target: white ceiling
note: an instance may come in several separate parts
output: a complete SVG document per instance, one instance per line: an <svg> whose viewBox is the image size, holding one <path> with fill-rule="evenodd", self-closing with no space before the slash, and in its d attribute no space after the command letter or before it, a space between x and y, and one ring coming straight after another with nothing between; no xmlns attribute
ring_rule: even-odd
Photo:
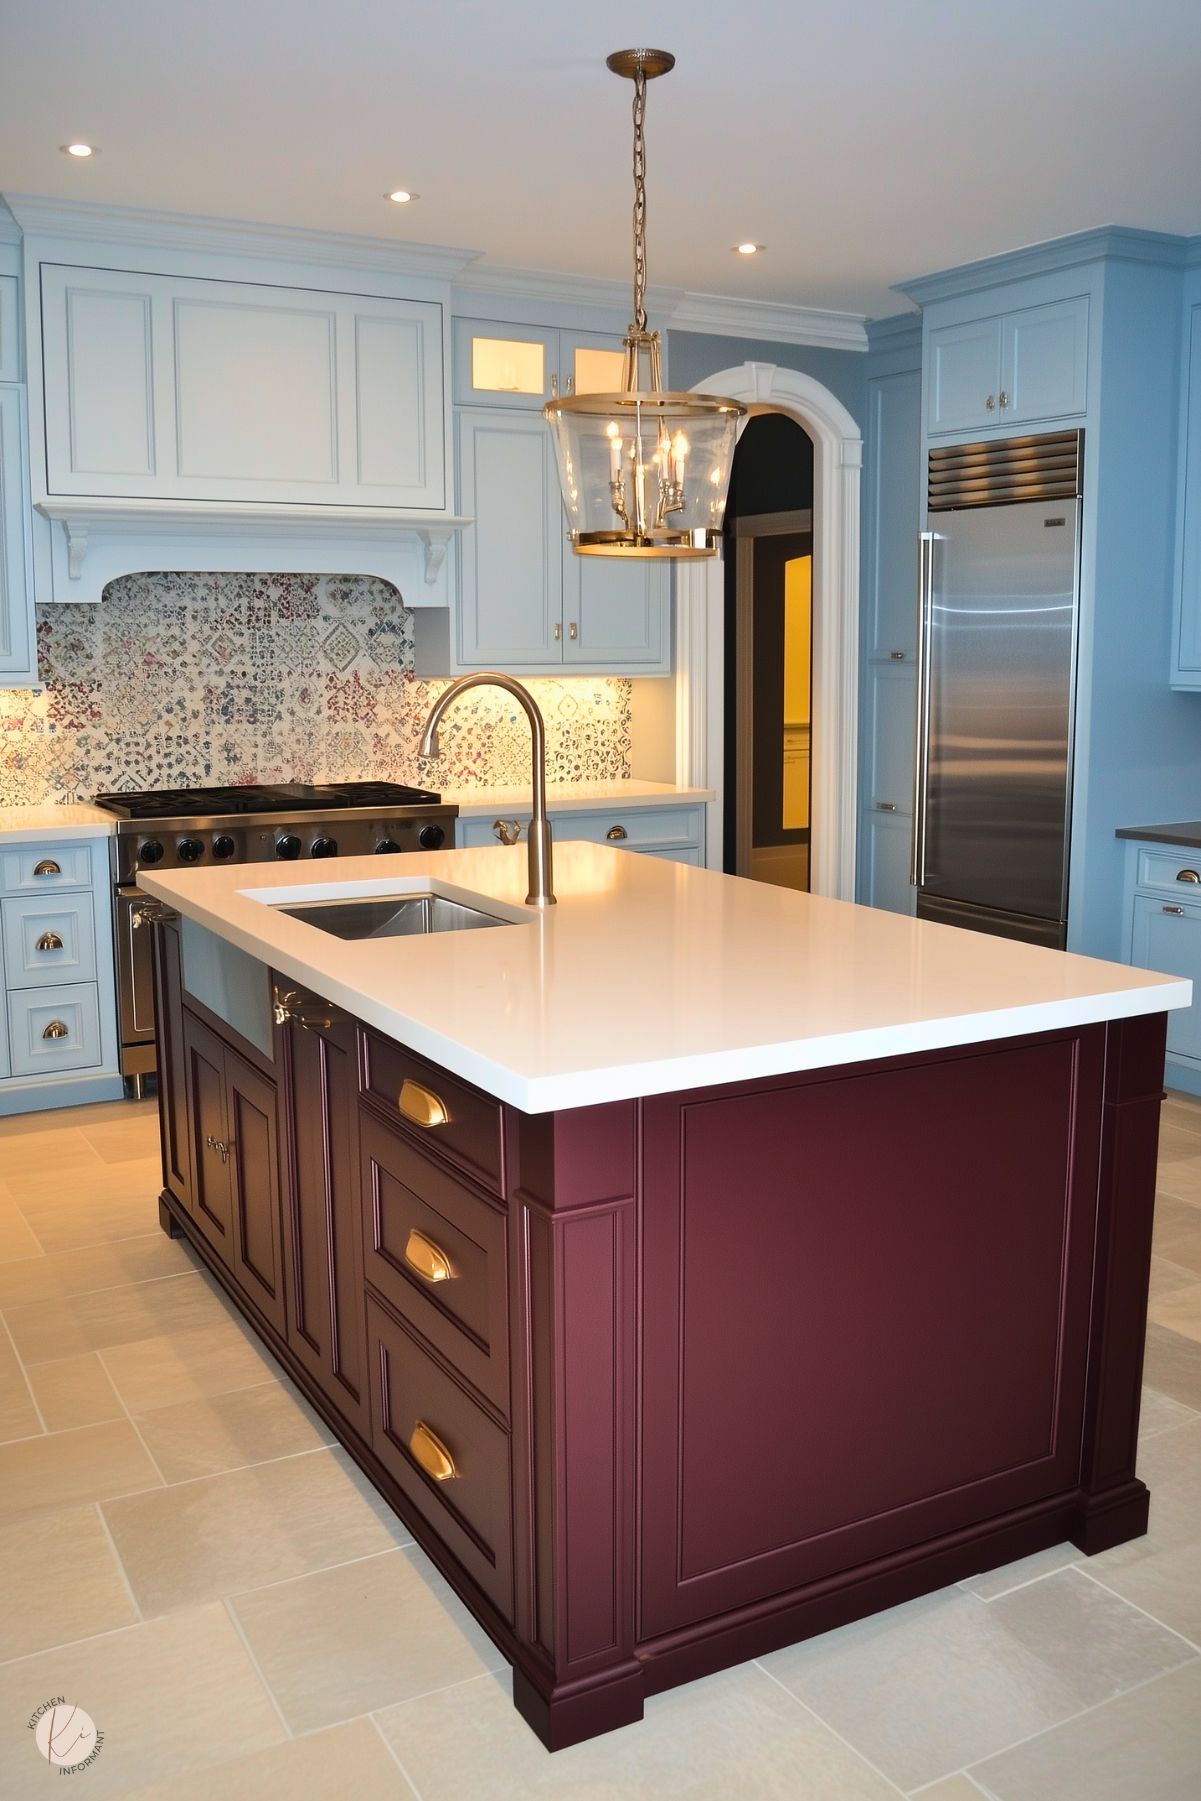
<svg viewBox="0 0 1201 1801"><path fill-rule="evenodd" d="M677 70L649 90L650 280L698 291L882 314L900 309L892 281L1105 222L1184 232L1201 231L1201 3L1188 0L862 0L802 9L792 0L647 0L639 6L552 0L0 0L0 189L474 247L496 263L621 278L629 267L629 87L604 71L605 53L636 42L675 51ZM61 155L59 144L82 136L103 152L84 164ZM382 193L402 184L422 195L411 209L387 205ZM729 247L748 236L769 246L763 258L737 259Z"/></svg>

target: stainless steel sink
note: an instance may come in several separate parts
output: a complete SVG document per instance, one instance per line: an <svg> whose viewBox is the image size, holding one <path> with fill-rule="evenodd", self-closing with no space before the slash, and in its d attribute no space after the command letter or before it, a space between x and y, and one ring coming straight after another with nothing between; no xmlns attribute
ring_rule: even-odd
<svg viewBox="0 0 1201 1801"><path fill-rule="evenodd" d="M346 940L384 938L479 929L516 923L436 894L424 893L401 897L391 896L315 902L280 907L278 911Z"/></svg>

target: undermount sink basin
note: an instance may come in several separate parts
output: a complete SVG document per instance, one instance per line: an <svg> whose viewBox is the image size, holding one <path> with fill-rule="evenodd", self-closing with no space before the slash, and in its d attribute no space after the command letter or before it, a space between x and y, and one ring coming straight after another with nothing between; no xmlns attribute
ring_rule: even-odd
<svg viewBox="0 0 1201 1801"><path fill-rule="evenodd" d="M397 937L478 929L513 924L513 920L484 912L438 894L421 893L405 896L367 897L281 906L278 911L346 940Z"/></svg>

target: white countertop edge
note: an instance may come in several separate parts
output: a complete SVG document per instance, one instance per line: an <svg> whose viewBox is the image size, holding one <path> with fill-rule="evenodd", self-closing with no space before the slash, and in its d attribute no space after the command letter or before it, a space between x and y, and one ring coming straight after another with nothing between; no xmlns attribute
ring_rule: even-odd
<svg viewBox="0 0 1201 1801"><path fill-rule="evenodd" d="M0 806L0 840L7 842L66 842L113 837L116 829L115 817L91 806L50 803L44 806Z"/></svg>

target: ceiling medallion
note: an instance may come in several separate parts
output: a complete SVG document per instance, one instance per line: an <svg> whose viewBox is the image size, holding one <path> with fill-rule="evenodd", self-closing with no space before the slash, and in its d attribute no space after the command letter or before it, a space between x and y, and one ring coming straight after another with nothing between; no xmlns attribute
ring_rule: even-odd
<svg viewBox="0 0 1201 1801"><path fill-rule="evenodd" d="M691 392L663 390L661 337L648 329L646 306L646 200L644 119L647 81L670 71L676 59L668 52L642 48L615 52L607 58L608 69L634 83L633 120L633 319L626 336L623 387L619 393L573 393L553 399L543 410L552 428L571 542L578 554L649 558L709 557L718 549L739 418L747 410L735 400Z"/></svg>

